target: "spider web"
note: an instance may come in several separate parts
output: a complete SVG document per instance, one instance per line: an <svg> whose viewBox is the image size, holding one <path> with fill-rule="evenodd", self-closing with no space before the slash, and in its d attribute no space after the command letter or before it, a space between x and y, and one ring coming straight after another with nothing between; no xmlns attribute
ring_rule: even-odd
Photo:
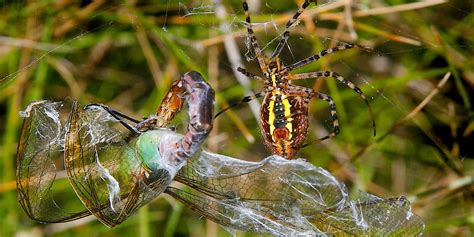
<svg viewBox="0 0 474 237"><path fill-rule="evenodd" d="M225 1L217 0L213 1L201 0L190 3L186 1L178 1L178 7L177 16L187 18L205 16L217 16L216 24L200 23L198 18L198 23L224 35L243 30L246 24L242 17L243 11L240 5L235 9L223 9ZM249 0L251 14L256 14L260 11L268 13L270 20L266 21L253 20L252 26L257 29L257 36L263 51L269 53L281 37L284 30L284 21L274 19L281 13L278 8L266 1L254 0ZM19 73L32 68L51 54L73 50L70 46L74 41L79 41L90 33L98 31L104 28L112 28L116 27L111 21L87 30L76 28L82 32L60 44L36 43L33 47L41 51L38 56L33 56L28 64L11 73L2 76L0 84L5 85L17 77ZM442 47L437 43L428 41L393 25L386 26L396 31L391 33L401 36L408 47L397 51L377 51L378 55L372 52L372 58L369 63L374 70L387 70L387 56L422 50L428 48ZM246 45L232 46L226 47L226 51L234 50L227 55L235 59L225 66L233 70L235 78L243 88L246 95L252 95L254 91L249 80L237 72L235 68L249 62L255 62L255 57L246 35L235 37L230 37L231 41L244 41ZM372 91L370 99L375 100L380 97L401 111L405 111L400 105L384 95L383 91L370 84L372 79L369 75L360 73L356 67L346 63L343 58L337 61L351 72L357 80L367 84ZM337 9L345 6L340 1L319 1L317 6L311 4L307 11L312 11L311 16L318 18L319 9ZM348 14L343 27L343 31L347 31L352 41L368 42L369 40L359 37L357 32L354 28L352 15ZM291 37L304 40L304 38L319 39L326 45L332 45L347 41L330 36L323 36L314 34L299 35ZM174 3L168 0L166 4L167 8L163 17L164 21L161 25L162 33L174 34L167 31L169 23L168 19L176 15L169 16L168 7ZM1 42L7 45L25 47L29 44L28 40L18 42L6 36L1 38ZM293 47L298 47L286 42L285 47L289 62L301 59L296 57L293 53ZM363 3L353 3L359 11L378 7ZM257 119L259 103L253 101L249 104L254 115ZM431 4L426 4L426 7L442 4L455 8L454 4L446 3L442 1L435 1ZM399 42L388 38L384 38L385 42L379 43L377 47L393 42ZM290 28L304 28L300 20ZM472 48L472 45L452 45L462 48ZM197 44L194 49L202 50L202 46ZM422 8L414 6L406 11ZM370 16L371 21L378 21L375 17ZM142 27L131 21L135 27ZM292 2L295 10L299 7ZM466 13L465 10L457 8L461 12ZM245 56L239 55L242 50ZM315 20L316 28L319 20ZM325 10L321 10L323 17ZM177 34L173 37L181 38ZM378 64L382 61L383 67ZM224 44L229 43L224 40Z"/></svg>
<svg viewBox="0 0 474 237"><path fill-rule="evenodd" d="M103 109L96 107L82 108L75 103L67 121L59 115L60 103L43 101L30 104L22 113L27 124L24 128L19 157L19 174L18 181L22 207L31 217L44 222L70 221L93 213L101 222L111 227L121 223L135 210L164 192L176 198L203 216L229 228L274 235L321 235L346 234L369 235L419 235L425 226L420 218L412 213L408 202L404 197L384 200L363 192L350 196L345 186L327 171L301 159L289 160L276 156L270 156L259 162L249 162L201 150L184 163L171 162L168 145L180 140L182 136L166 129L152 130L141 135L136 139L129 139L131 135L116 128L120 123ZM56 204L52 189L57 181L55 174L59 170L52 161L56 158L48 147L63 148L66 164L65 169L76 194L88 209L77 213L68 212ZM142 170L143 158L156 163L149 171ZM189 191L169 185L173 179L188 187ZM153 155L147 158L144 154ZM65 142L61 137L65 134Z"/></svg>
<svg viewBox="0 0 474 237"><path fill-rule="evenodd" d="M380 84L389 84L385 78L403 78L412 67L396 61L406 54L431 50L437 51L445 48L470 49L474 47L471 43L442 42L435 36L430 38L414 31L407 26L397 24L397 20L418 22L422 23L425 19L421 16L402 20L399 15L406 12L416 13L425 9L437 8L450 9L460 15L467 15L469 11L462 9L457 5L446 1L424 1L396 5L378 1L353 2L348 5L348 1L319 1L317 6L311 4L297 23L291 27L290 37L280 56L284 63L292 63L307 57L317 52L345 42L354 43L374 49L373 51L356 50L350 49L354 52L341 52L340 54L351 54L346 58L337 54L328 56L328 61L321 60L300 71L309 72L323 68L338 72L346 79L361 87L371 103L377 103L393 109L393 114L408 114L410 108L399 98L385 92L386 88ZM214 5L217 10L223 5L227 7L227 21L218 21L217 25L222 24L215 30L227 36L231 31L235 36L218 41L226 45L236 41L240 50L232 51L232 47L226 47L227 58L235 57L238 59L220 63L233 70L234 76L243 88L245 95L251 95L259 91L259 85L251 87L247 79L234 70L237 66L251 67L251 71L258 75L262 74L257 66L257 61L245 29L244 11L240 5L233 5L230 11L223 1L200 1L196 6L185 10L188 16L210 15L209 4ZM269 56L284 32L286 22L298 8L302 1L290 2L293 11L282 11L281 8L287 9L272 1L248 1L252 23L258 41L265 54ZM316 80L304 80L304 85L325 92L328 88L322 88L327 81L330 92L339 91L329 77L322 84ZM427 77L420 76L408 84L409 89L420 93L421 81ZM432 83L429 87L434 90L436 83L450 70L446 68L444 72L436 77L428 76ZM314 137L322 137L328 133L328 129L316 126ZM470 108L468 92L461 90L465 107ZM345 100L351 100L346 94L352 93L349 88L341 88ZM250 108L258 121L258 104ZM332 122L327 117L317 116L318 120L323 120L327 126ZM308 44L308 41L319 46L315 48L304 48L303 43ZM340 99L336 103L342 110L346 110ZM223 14L214 9L215 15ZM430 91L423 90L425 97ZM386 77L373 76L380 73ZM420 75L424 71L420 68ZM390 19L382 22L381 19ZM363 105L359 104L362 110Z"/></svg>
<svg viewBox="0 0 474 237"><path fill-rule="evenodd" d="M233 70L233 75L237 81L243 88L243 95L252 95L255 91L255 85L236 71L236 66L249 65L256 65L255 56L249 44L246 34L237 34L244 31L245 22L243 16L243 11L239 3L230 5L225 1L178 1L178 10L167 9L162 19L160 35L167 35L183 44L190 40L169 29L176 25L173 21L177 15L188 19L197 18L197 24L223 35L230 35L228 39L235 41L234 46L226 40L219 41L232 45L224 47L228 58L237 57L232 61L225 62L220 66L227 70ZM377 50L385 45L400 44L400 50L379 50L380 55L368 52L358 52L353 58L361 54L371 58L368 62L370 66L369 73L355 66L350 59L341 58L333 62L349 74L344 75L347 79L359 82L359 86L367 85L370 100L375 101L380 99L402 113L406 112L405 106L395 98L385 95L383 88L375 84L371 72L384 71L393 66L397 67L390 57L394 55L402 55L407 53L442 47L435 39L422 38L406 29L395 25L386 25L391 29L393 34L412 40L410 44L387 38L379 39L374 46ZM315 20L316 33L310 34L303 33L307 28L306 22L302 20L292 28L290 39L282 54L285 60L293 62L310 55L318 50L307 51L304 55L299 52L299 45L293 43L302 40L320 40L323 45L319 50L325 49L332 44L343 42L356 42L363 45L371 46L371 39L366 37L359 29L351 29L351 23L345 22L343 31L350 37L335 37L331 32L327 34L318 34L319 24L329 24L324 19ZM293 11L283 12L270 1L255 1L249 0L251 15L265 14L264 20L254 16L252 25L257 29L257 37L262 48L269 55L274 48L284 30L284 21L280 21L280 17L285 14L290 15L294 13L298 7L296 3L290 2L293 6ZM75 36L64 42L57 44L44 44L36 42L35 48L40 52L37 56L33 56L27 65L1 77L0 82L0 87L5 87L16 80L18 75L31 69L48 57L75 49L71 45L85 39L92 33L105 29L113 30L118 27L116 23L104 23L91 29L76 28L80 32ZM308 11L320 8L330 7L340 1L324 1L319 3L317 7L311 4ZM370 4L366 2L356 3L354 8L360 10L376 8L378 3ZM6 36L0 39L3 44L12 47L24 47L24 45L18 45L18 41L13 42ZM254 116L258 119L259 101L253 101L250 106ZM204 46L198 43L191 46L194 50L202 53L209 46ZM453 43L447 45L459 48L473 48L473 45ZM215 17L214 23L210 24L203 19L210 16ZM393 71L398 75L403 74L405 69L401 67ZM375 16L367 17L371 23L379 20ZM319 129L316 136L328 133L323 129ZM454 3L444 3L447 7L455 8ZM178 48L185 55L189 54L186 49ZM174 5L173 1L168 0L167 3L170 8ZM464 9L457 8L458 13L466 13ZM143 27L138 24L132 23L133 27ZM32 43L26 41L22 44Z"/></svg>

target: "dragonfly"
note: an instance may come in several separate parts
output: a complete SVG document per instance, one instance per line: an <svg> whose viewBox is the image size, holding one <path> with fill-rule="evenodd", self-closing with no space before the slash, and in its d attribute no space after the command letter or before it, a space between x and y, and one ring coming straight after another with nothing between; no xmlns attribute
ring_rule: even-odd
<svg viewBox="0 0 474 237"><path fill-rule="evenodd" d="M180 201L198 214L219 224L233 229L278 236L303 234L310 235L420 235L424 228L423 220L410 211L410 203L404 198L382 199L360 191L356 196L349 195L347 188L327 171L300 159L288 160L275 154L258 162L249 162L210 152L200 148L212 128L214 92L198 72L189 72L174 82L154 115L142 120L138 120L100 104L91 104L83 107L74 102L67 119L60 115L64 109L61 103L47 101L33 102L20 114L25 118L17 153L17 186L20 205L29 217L42 223L55 223L71 221L92 215L108 227L113 227L123 222L139 208L161 195L167 194ZM184 136L168 128L169 123L183 107L187 102L189 119ZM71 186L75 200L64 196ZM86 208L80 209L67 203L75 201ZM67 176L70 186L62 180Z"/></svg>

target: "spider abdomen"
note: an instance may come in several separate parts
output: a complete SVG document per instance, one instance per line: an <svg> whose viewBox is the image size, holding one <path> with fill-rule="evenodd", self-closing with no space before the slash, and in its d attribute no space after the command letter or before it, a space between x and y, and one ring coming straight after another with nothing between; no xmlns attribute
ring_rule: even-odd
<svg viewBox="0 0 474 237"><path fill-rule="evenodd" d="M274 93L274 91L266 93L260 112L260 123L265 146L273 153L289 159L293 158L299 150L305 139L308 127L308 109L307 104L301 96L290 96L284 93Z"/></svg>

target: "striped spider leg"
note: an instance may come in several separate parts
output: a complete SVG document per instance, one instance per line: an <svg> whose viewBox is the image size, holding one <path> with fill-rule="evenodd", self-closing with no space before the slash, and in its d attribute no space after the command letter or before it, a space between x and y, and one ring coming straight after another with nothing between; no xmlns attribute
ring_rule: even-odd
<svg viewBox="0 0 474 237"><path fill-rule="evenodd" d="M328 55L333 54L339 51L343 51L348 49L357 48L370 52L376 52L375 50L369 47L353 44L345 43L341 43L340 45L327 49L321 51L316 54L313 55L294 63L290 65L285 67L285 70L290 71L297 69L313 62L317 61L321 58Z"/></svg>
<svg viewBox="0 0 474 237"><path fill-rule="evenodd" d="M262 91L252 96L247 96L240 101L221 111L216 116L220 115L225 111L242 103L248 102L256 98L263 97L263 101L260 113L260 130L266 147L273 153L287 158L292 159L301 148L307 135L308 123L308 105L312 98L316 97L327 102L330 106L333 131L328 135L318 140L323 140L337 135L340 132L335 103L330 96L301 86L292 85L290 81L304 79L324 77L330 77L334 78L339 82L355 91L366 103L369 107L369 111L372 118L375 136L375 124L372 112L365 95L359 88L338 74L334 72L325 71L292 75L291 71L318 60L322 57L340 51L356 47L371 51L370 49L363 46L354 45L345 43L322 51L316 54L292 64L285 66L279 57L280 54L287 42L290 33L290 29L297 23L299 17L302 13L315 0L305 0L299 9L287 23L284 31L275 49L270 57L264 55L258 43L253 30L246 0L243 0L243 8L245 12L246 22L246 26L251 45L258 61L263 77L261 77L240 67L237 70L248 77L254 80L261 81L264 85Z"/></svg>
<svg viewBox="0 0 474 237"><path fill-rule="evenodd" d="M290 31L290 30L294 24L298 22L298 18L309 5L312 1L313 2L317 5L317 0L305 0L305 1L302 5L289 21L286 23L285 30L282 35L282 36L277 45L271 56L271 58L273 58L278 57L283 49L284 45L286 44L289 37Z"/></svg>
<svg viewBox="0 0 474 237"><path fill-rule="evenodd" d="M339 82L348 87L354 91L363 99L366 104L368 108L369 114L370 115L372 119L373 135L376 136L376 126L373 112L369 103L366 96L361 89L352 83L353 82L348 81L338 74L338 73L330 71L319 71L317 72L313 72L297 74L291 75L293 74L289 74L288 79L289 80L297 80L308 79L324 77L331 77L335 79ZM332 110L331 112L331 113L333 117ZM334 135L337 135L337 131L336 134Z"/></svg>
<svg viewBox="0 0 474 237"><path fill-rule="evenodd" d="M331 115L332 129L333 131L329 134L314 141L322 141L335 136L340 133L339 123L336 108L334 101L331 96L323 93L314 91L313 89L295 85L290 84L290 88L289 93L294 96L301 96L305 98L305 103L309 104L310 100L316 97L321 100L323 100L327 102L329 106ZM310 144L310 142L302 146L300 142L301 147L304 147Z"/></svg>
<svg viewBox="0 0 474 237"><path fill-rule="evenodd" d="M243 0L242 4L245 14L245 18L248 35L250 42L260 66L261 71L264 73L268 71L268 64L270 59L264 55L255 35L252 25L247 1ZM286 24L285 30L276 48L272 54L271 58L275 58L279 55L287 41L289 36L289 32L291 28L298 20L298 18L302 13L309 5L312 2L316 3L316 0L306 0L299 9L293 16Z"/></svg>
<svg viewBox="0 0 474 237"><path fill-rule="evenodd" d="M267 71L267 67L266 63L267 59L266 59L265 55L263 55L261 48L259 45L255 35L254 32L253 28L251 24L251 20L247 2L246 0L243 0L242 5L245 12L245 14L246 26L250 43L253 49L259 63L259 65L262 71L263 72Z"/></svg>

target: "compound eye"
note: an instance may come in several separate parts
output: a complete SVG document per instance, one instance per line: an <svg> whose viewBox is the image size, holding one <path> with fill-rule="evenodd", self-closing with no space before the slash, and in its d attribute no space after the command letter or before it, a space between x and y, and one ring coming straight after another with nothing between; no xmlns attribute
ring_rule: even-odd
<svg viewBox="0 0 474 237"><path fill-rule="evenodd" d="M264 76L267 78L268 78L270 74L268 72L264 72Z"/></svg>

